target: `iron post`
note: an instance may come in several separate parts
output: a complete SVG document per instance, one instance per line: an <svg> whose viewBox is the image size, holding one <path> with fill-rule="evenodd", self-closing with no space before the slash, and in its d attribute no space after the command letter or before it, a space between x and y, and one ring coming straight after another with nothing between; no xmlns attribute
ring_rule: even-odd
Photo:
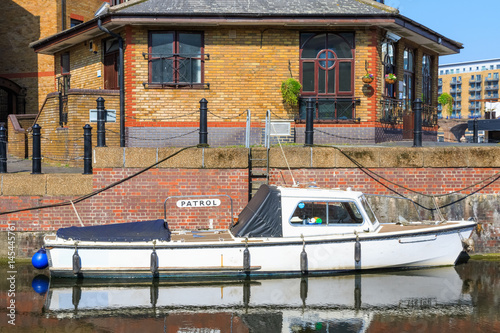
<svg viewBox="0 0 500 333"><path fill-rule="evenodd" d="M32 167L32 174L41 174L41 127L37 124L35 124L32 128L33 135L32 142L33 140L33 144Z"/></svg>
<svg viewBox="0 0 500 333"><path fill-rule="evenodd" d="M83 174L91 174L93 173L92 162L92 128L89 124L85 124L87 125L83 126L84 132L84 159L83 157L84 163L84 170Z"/></svg>
<svg viewBox="0 0 500 333"><path fill-rule="evenodd" d="M422 102L418 97L414 102L413 106L414 112L414 142L413 146L416 147L422 147Z"/></svg>
<svg viewBox="0 0 500 333"><path fill-rule="evenodd" d="M314 137L314 127L313 123L314 119L314 102L312 98L309 98L306 103L306 120L305 141L305 146L311 146L313 145Z"/></svg>
<svg viewBox="0 0 500 333"><path fill-rule="evenodd" d="M4 126L0 126L0 173L7 173L7 144L6 146L7 140L6 133L6 129Z"/></svg>
<svg viewBox="0 0 500 333"><path fill-rule="evenodd" d="M97 102L97 147L106 147L106 139L105 137L106 133L105 129L106 113L104 105L105 104L105 100L101 97L100 97L96 100Z"/></svg>
<svg viewBox="0 0 500 333"><path fill-rule="evenodd" d="M208 110L207 106L208 102L204 97L199 103L200 103L200 115L199 136L199 147L208 147L208 138L207 119L207 114Z"/></svg>

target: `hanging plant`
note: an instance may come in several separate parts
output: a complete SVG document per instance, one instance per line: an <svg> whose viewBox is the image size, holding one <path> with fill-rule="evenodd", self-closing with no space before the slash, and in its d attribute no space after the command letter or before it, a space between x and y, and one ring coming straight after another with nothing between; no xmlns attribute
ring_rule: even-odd
<svg viewBox="0 0 500 333"><path fill-rule="evenodd" d="M385 81L389 84L394 84L397 79L396 75L392 74L394 73L390 73L385 75Z"/></svg>
<svg viewBox="0 0 500 333"><path fill-rule="evenodd" d="M369 73L365 74L362 78L362 81L365 83L371 83L373 81L374 77L374 75Z"/></svg>
<svg viewBox="0 0 500 333"><path fill-rule="evenodd" d="M293 78L290 78L282 82L281 86L281 90L282 96L284 103L285 103L291 106L294 106L298 104L298 97L302 88L302 86L297 80Z"/></svg>

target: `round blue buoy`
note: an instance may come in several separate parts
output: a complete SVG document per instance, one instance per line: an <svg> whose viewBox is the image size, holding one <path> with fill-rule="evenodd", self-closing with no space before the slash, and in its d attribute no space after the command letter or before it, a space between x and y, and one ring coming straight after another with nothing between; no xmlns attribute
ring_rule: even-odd
<svg viewBox="0 0 500 333"><path fill-rule="evenodd" d="M37 293L41 295L44 295L47 291L49 287L49 278L44 275L40 274L36 276L35 276L32 281L32 289Z"/></svg>
<svg viewBox="0 0 500 333"><path fill-rule="evenodd" d="M47 251L43 248L41 248L33 255L32 260L32 264L35 268L39 269L43 269L47 267L48 265L48 258L46 252Z"/></svg>

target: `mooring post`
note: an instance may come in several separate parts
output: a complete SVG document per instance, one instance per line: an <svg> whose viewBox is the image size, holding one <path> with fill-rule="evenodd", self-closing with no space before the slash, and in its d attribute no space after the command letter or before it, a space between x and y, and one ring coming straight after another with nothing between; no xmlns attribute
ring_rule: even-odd
<svg viewBox="0 0 500 333"><path fill-rule="evenodd" d="M199 103L200 103L200 118L199 123L200 121L199 130L199 147L208 147L208 137L207 118L207 114L208 110L207 106L208 102L204 97Z"/></svg>
<svg viewBox="0 0 500 333"><path fill-rule="evenodd" d="M414 112L414 142L413 146L416 147L422 147L422 102L418 97L414 102L413 106Z"/></svg>
<svg viewBox="0 0 500 333"><path fill-rule="evenodd" d="M33 136L32 140L33 142L32 167L32 174L41 174L41 127L37 124L36 124L32 127Z"/></svg>
<svg viewBox="0 0 500 333"><path fill-rule="evenodd" d="M97 102L97 147L106 147L105 129L106 115L105 106L104 108L105 100L101 97L100 97L96 100Z"/></svg>
<svg viewBox="0 0 500 333"><path fill-rule="evenodd" d="M309 98L306 103L306 120L305 141L305 146L311 146L313 145L314 137L314 127L313 123L314 119L314 102L312 98Z"/></svg>
<svg viewBox="0 0 500 333"><path fill-rule="evenodd" d="M92 128L89 124L85 124L87 125L83 126L84 132L84 159L83 157L84 163L84 170L83 174L91 174L93 173L92 162Z"/></svg>
<svg viewBox="0 0 500 333"><path fill-rule="evenodd" d="M0 126L0 173L7 173L7 145L6 129L4 126Z"/></svg>

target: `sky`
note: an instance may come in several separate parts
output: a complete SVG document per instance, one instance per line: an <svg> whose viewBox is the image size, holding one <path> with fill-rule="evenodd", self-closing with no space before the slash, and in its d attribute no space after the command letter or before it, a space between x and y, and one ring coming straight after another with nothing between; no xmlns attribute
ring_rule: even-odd
<svg viewBox="0 0 500 333"><path fill-rule="evenodd" d="M423 25L448 38L463 44L464 49L460 50L460 54L443 56L439 60L440 65L458 62L471 61L500 58L500 0L385 0L385 4L398 9L401 15L405 16Z"/></svg>

